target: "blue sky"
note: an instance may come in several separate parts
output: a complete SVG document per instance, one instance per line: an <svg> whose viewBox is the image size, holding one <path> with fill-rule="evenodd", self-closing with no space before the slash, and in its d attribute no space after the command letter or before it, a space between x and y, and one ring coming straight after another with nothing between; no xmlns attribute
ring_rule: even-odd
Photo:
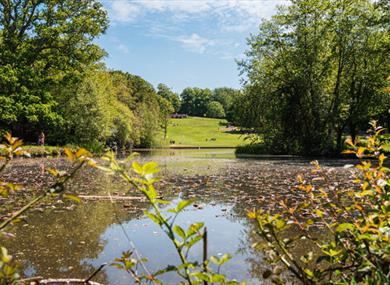
<svg viewBox="0 0 390 285"><path fill-rule="evenodd" d="M110 55L104 60L109 68L123 70L143 77L155 86L159 83L164 83L178 92L189 86L205 88L212 88L225 86L239 88L240 84L239 75L235 59L241 59L246 48L246 38L258 28L261 18L268 18L275 13L275 6L288 3L282 0L134 0L102 0L110 18L110 29L97 41Z"/></svg>

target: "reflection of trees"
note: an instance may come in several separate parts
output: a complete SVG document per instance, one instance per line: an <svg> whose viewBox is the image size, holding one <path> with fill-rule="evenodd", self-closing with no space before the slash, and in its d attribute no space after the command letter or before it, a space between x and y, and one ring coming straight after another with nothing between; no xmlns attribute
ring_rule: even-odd
<svg viewBox="0 0 390 285"><path fill-rule="evenodd" d="M131 218L141 216L142 212L136 210L137 206L125 209L121 203L113 204L109 202L98 201L94 202L89 201L74 207L68 201L63 204L52 203L57 207L49 206L43 213L32 210L27 217L28 225L17 224L12 230L16 237L2 242L22 265L29 273L37 276L61 278L67 278L71 277L82 278L89 276L94 270L91 265L81 264L83 260L96 258L103 248L105 241L101 240L101 236L110 225L115 224L119 221L129 220L129 211L131 211ZM83 192L90 180L88 192L92 192L97 180L101 189L118 189L109 178L96 177L96 181L89 176L87 180L78 180L73 183L71 188L77 192ZM103 273L99 273L96 280L106 284L106 278Z"/></svg>

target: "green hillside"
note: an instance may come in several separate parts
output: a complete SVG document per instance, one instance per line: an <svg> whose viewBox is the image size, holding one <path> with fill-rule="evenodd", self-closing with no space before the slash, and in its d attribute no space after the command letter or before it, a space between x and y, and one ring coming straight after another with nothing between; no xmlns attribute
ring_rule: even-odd
<svg viewBox="0 0 390 285"><path fill-rule="evenodd" d="M182 119L171 119L169 125L167 135L167 142L174 141L174 143L170 146L179 147L187 147L191 146L198 147L235 147L243 143L243 136L237 133L236 134L232 128L227 128L219 123L221 122L225 123L225 120L208 118L194 117L190 117Z"/></svg>

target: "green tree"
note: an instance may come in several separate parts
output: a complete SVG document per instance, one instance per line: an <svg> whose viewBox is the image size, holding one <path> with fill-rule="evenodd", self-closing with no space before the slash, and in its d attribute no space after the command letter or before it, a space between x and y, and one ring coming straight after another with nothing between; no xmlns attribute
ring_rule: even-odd
<svg viewBox="0 0 390 285"><path fill-rule="evenodd" d="M164 84L160 83L157 87L157 94L170 102L173 108L173 112L177 113L180 109L180 103L181 105L180 99L177 93L174 93L169 87Z"/></svg>
<svg viewBox="0 0 390 285"><path fill-rule="evenodd" d="M194 116L204 117L207 111L207 106L211 99L212 93L210 89L192 88L189 87L184 89L180 95L181 99L181 107L180 112L183 113Z"/></svg>
<svg viewBox="0 0 390 285"><path fill-rule="evenodd" d="M124 104L118 100L116 87L115 87L110 73L104 70L91 70L79 85L74 94L64 106L64 116L66 119L66 127L61 131L61 135L66 137L66 143L72 142L78 144L91 146L95 146L99 145L104 146L110 142L114 142L120 147L130 146L134 144L133 125L135 117L132 111Z"/></svg>
<svg viewBox="0 0 390 285"><path fill-rule="evenodd" d="M212 101L207 105L207 109L206 116L212 118L224 118L225 116L225 112L222 104L216 101Z"/></svg>
<svg viewBox="0 0 390 285"><path fill-rule="evenodd" d="M173 113L174 109L171 103L167 100L161 97L159 97L159 104L161 116L161 128L163 129L164 133L164 141L166 140L167 134L168 124L169 126L170 115Z"/></svg>
<svg viewBox="0 0 390 285"><path fill-rule="evenodd" d="M113 71L111 73L114 78L114 86L120 86L117 97L119 101L126 105L133 113L135 117L133 124L133 138L135 146L144 147L152 147L156 142L155 140L159 131L161 130L161 112L157 95L152 85L141 77L120 71Z"/></svg>
<svg viewBox="0 0 390 285"><path fill-rule="evenodd" d="M264 137L266 143L273 151L280 152L312 154L322 154L341 150L342 135L348 130L354 138L363 122L384 112L390 102L383 90L389 59L388 55L389 47L388 24L386 26L384 6L368 0L353 1L349 0L328 0L324 1L302 0L293 2L290 6L279 9L278 13L271 20L262 22L259 33L248 40L250 48L245 60L240 63L243 72L248 79L245 88L244 105L250 116L244 116L241 125L251 127Z"/></svg>
<svg viewBox="0 0 390 285"><path fill-rule="evenodd" d="M211 99L212 101L216 101L222 104L224 111L226 115L226 119L231 122L233 121L233 107L234 109L233 103L236 97L240 96L240 91L235 89L226 87L221 87L223 88L217 88L213 90L212 98Z"/></svg>
<svg viewBox="0 0 390 285"><path fill-rule="evenodd" d="M52 0L48 1L36 0L0 0L0 128L12 130L15 135L29 139L37 129L60 124L63 118L55 110L56 104L56 94L52 92L54 87L63 84L73 82L79 79L85 68L101 59L104 53L97 45L93 43L94 39L104 32L108 24L107 14L102 5L97 0L82 0L78 1L66 0Z"/></svg>

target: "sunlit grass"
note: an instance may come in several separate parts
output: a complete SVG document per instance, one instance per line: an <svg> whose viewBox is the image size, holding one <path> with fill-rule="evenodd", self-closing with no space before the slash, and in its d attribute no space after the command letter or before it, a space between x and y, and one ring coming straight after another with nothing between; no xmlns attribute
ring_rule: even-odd
<svg viewBox="0 0 390 285"><path fill-rule="evenodd" d="M221 119L217 119L196 117L190 117L182 119L171 119L168 129L167 138L167 142L174 141L171 146L187 147L191 146L196 147L235 147L244 143L244 136L237 133L234 133L232 128L228 128L222 124L226 123L226 121Z"/></svg>

